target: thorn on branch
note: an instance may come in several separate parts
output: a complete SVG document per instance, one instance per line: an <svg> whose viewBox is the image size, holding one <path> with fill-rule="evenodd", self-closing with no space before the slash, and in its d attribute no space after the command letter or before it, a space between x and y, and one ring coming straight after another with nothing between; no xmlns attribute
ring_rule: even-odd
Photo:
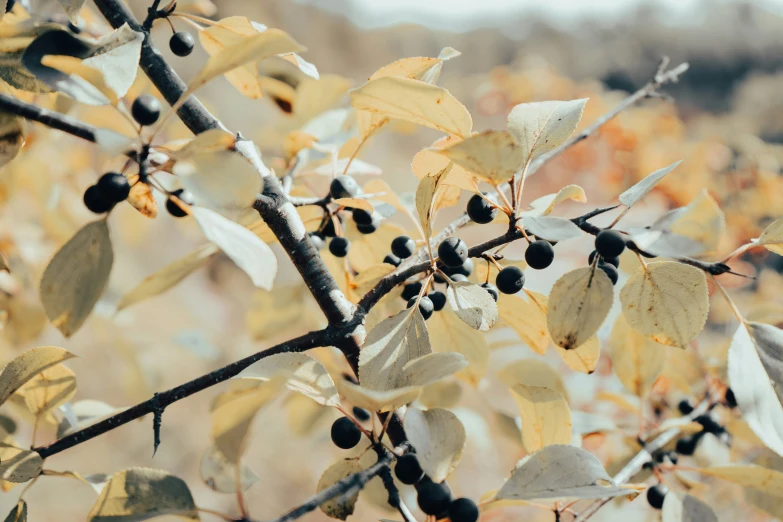
<svg viewBox="0 0 783 522"><path fill-rule="evenodd" d="M159 404L159 394L155 393L152 400L153 404L153 426L154 444L153 457L154 457L161 442L160 434L162 423L162 415L165 408Z"/></svg>

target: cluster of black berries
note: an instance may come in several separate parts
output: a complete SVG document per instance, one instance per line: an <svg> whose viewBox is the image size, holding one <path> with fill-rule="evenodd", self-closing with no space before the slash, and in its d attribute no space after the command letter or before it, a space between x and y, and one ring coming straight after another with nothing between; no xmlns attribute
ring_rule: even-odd
<svg viewBox="0 0 783 522"><path fill-rule="evenodd" d="M708 413L696 417L694 421L702 426L702 431L678 439L675 448L678 454L689 456L694 453L701 439L706 433L710 433L716 436L719 440L727 445L731 444L731 436L712 414ZM678 403L678 409L682 415L689 415L695 409L689 400L684 399ZM734 393L728 390L727 396L731 393L732 398Z"/></svg>
<svg viewBox="0 0 783 522"><path fill-rule="evenodd" d="M622 234L616 231L609 229L605 229L597 234L595 240L595 249L590 255L588 260L591 265L594 262L596 255L599 256L597 267L604 271L611 281L613 285L617 283L619 275L618 270L620 262L619 257L625 249L626 245L626 241Z"/></svg>
<svg viewBox="0 0 783 522"><path fill-rule="evenodd" d="M414 452L409 452L398 458L394 469L395 475L400 482L407 485L415 485L417 490L417 503L425 514L435 516L440 519L448 517L453 522L477 522L479 515L479 510L474 502L466 498L453 499L452 492L446 483L435 483L424 473Z"/></svg>

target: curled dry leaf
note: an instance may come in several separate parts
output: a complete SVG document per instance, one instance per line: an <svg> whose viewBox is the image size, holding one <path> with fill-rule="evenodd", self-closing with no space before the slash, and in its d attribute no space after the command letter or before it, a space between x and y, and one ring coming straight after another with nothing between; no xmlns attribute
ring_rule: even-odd
<svg viewBox="0 0 783 522"><path fill-rule="evenodd" d="M137 182L132 185L127 201L140 213L144 216L153 219L157 217L158 210L158 206L151 189L147 183L141 182Z"/></svg>
<svg viewBox="0 0 783 522"><path fill-rule="evenodd" d="M218 252L218 247L213 244L207 244L170 264L146 278L137 286L121 298L117 305L117 311L152 297L159 295L172 288L196 270L205 264L208 259Z"/></svg>
<svg viewBox="0 0 783 522"><path fill-rule="evenodd" d="M416 454L423 471L435 482L441 482L447 478L460 462L466 442L466 433L462 422L450 411L442 409L434 409L425 411L415 408L411 408L406 412L404 422L405 432L410 442L416 450Z"/></svg>
<svg viewBox="0 0 783 522"><path fill-rule="evenodd" d="M255 379L263 381L268 381L276 377L284 378L288 388L314 400L320 404L328 406L336 406L340 405L338 392L332 379L324 365L314 358L302 353L280 353L262 359L242 371L236 378Z"/></svg>
<svg viewBox="0 0 783 522"><path fill-rule="evenodd" d="M25 449L15 447L3 442L0 447L0 479L10 482L17 483L24 483L40 475L42 470L43 460L37 452Z"/></svg>
<svg viewBox="0 0 783 522"><path fill-rule="evenodd" d="M682 159L668 166L655 171L639 181L621 194L618 199L624 206L631 207L636 203L647 195L664 177L682 163Z"/></svg>
<svg viewBox="0 0 783 522"><path fill-rule="evenodd" d="M667 354L667 347L651 340L630 327L623 314L620 313L613 328L609 342L610 346L610 356L614 372L628 391L641 398L645 396L650 390L663 369Z"/></svg>
<svg viewBox="0 0 783 522"><path fill-rule="evenodd" d="M435 198L438 190L443 181L447 178L453 164L449 163L440 171L432 175L425 176L420 181L415 196L415 202L420 222L424 232L425 239L429 239L432 235L432 222L434 221L435 209Z"/></svg>
<svg viewBox="0 0 783 522"><path fill-rule="evenodd" d="M608 474L596 457L583 449L568 445L553 445L545 447L520 461L509 479L497 493L496 498L514 500L575 499L598 499L633 494L636 490L632 488L615 486Z"/></svg>
<svg viewBox="0 0 783 522"><path fill-rule="evenodd" d="M525 300L516 295L500 294L497 306L499 318L508 326L512 328L522 340L534 351L542 355L545 353L550 341L547 325L546 309L542 309L533 302Z"/></svg>
<svg viewBox="0 0 783 522"><path fill-rule="evenodd" d="M228 461L224 455L213 446L209 446L203 454L200 463L200 475L205 484L215 491L222 493L237 493L237 475L236 464ZM245 464L240 462L240 471L241 491L245 491L261 479Z"/></svg>
<svg viewBox="0 0 783 522"><path fill-rule="evenodd" d="M527 452L532 453L546 446L557 444L569 444L572 438L572 426L570 410L566 400L562 394L555 390L546 387L521 384L515 384L511 389L512 394L518 405L521 419L522 443Z"/></svg>
<svg viewBox="0 0 783 522"><path fill-rule="evenodd" d="M760 237L754 241L756 244L765 246L770 251L779 255L783 255L783 217L775 221L765 228Z"/></svg>
<svg viewBox="0 0 783 522"><path fill-rule="evenodd" d="M697 268L677 262L666 261L651 263L645 267L640 267L630 278L620 292L620 298L625 316L630 326L658 343L685 348L705 326L709 305L708 292L705 274Z"/></svg>
<svg viewBox="0 0 783 522"><path fill-rule="evenodd" d="M478 285L467 282L457 282L448 286L446 293L448 303L457 316L470 327L482 331L487 331L494 325L498 318L498 305L489 293Z"/></svg>
<svg viewBox="0 0 783 522"><path fill-rule="evenodd" d="M482 180L495 185L508 181L522 167L526 157L524 148L516 142L513 136L507 131L490 130L471 136L460 142L439 151L438 152Z"/></svg>
<svg viewBox="0 0 783 522"><path fill-rule="evenodd" d="M187 484L181 479L162 470L137 467L133 467L115 473L104 487L88 516L88 522L101 522L113 520L121 520L131 522L141 521L166 515L171 515L190 520L199 520L197 509Z"/></svg>
<svg viewBox="0 0 783 522"><path fill-rule="evenodd" d="M9 113L0 113L0 167L3 167L16 157L27 137L27 131L26 124L24 119Z"/></svg>
<svg viewBox="0 0 783 522"><path fill-rule="evenodd" d="M553 287L548 302L547 325L554 343L566 349L573 349L583 344L597 332L611 308L614 294L612 282L602 270L596 270L591 266L571 271L560 277Z"/></svg>
<svg viewBox="0 0 783 522"><path fill-rule="evenodd" d="M70 337L81 327L102 294L107 284L113 262L113 251L106 220L102 219L86 225L73 236L54 256L44 271L40 285L40 298L49 321L66 337Z"/></svg>
<svg viewBox="0 0 783 522"><path fill-rule="evenodd" d="M661 514L662 522L718 522L718 518L710 506L702 501L691 495L684 495L682 498L675 493L666 494Z"/></svg>
<svg viewBox="0 0 783 522"><path fill-rule="evenodd" d="M444 88L413 79L397 77L381 77L369 81L361 87L350 92L353 107L358 110L376 113L391 119L400 119L466 138L471 133L472 121L470 114L463 104Z"/></svg>
<svg viewBox="0 0 783 522"><path fill-rule="evenodd" d="M552 101L524 103L515 106L508 115L507 126L509 132L520 146L522 150L522 157L525 164L534 158L554 149L566 141L577 127L582 116L587 99L579 99L568 101Z"/></svg>
<svg viewBox="0 0 783 522"><path fill-rule="evenodd" d="M728 357L728 371L729 383L735 395L739 409L745 421L764 444L779 455L783 454L783 331L770 325L752 322L747 322L739 326L731 342Z"/></svg>
<svg viewBox="0 0 783 522"><path fill-rule="evenodd" d="M240 268L250 277L254 285L267 290L271 290L277 271L277 260L274 253L269 246L250 230L208 209L200 207L192 207L191 211L207 239L214 243Z"/></svg>
<svg viewBox="0 0 783 522"><path fill-rule="evenodd" d="M364 469L358 459L341 459L327 468L322 475L315 490L319 492L329 487L350 476L361 472ZM339 495L328 501L320 504L320 508L328 517L345 520L353 513L359 494L361 488L357 487L345 494Z"/></svg>
<svg viewBox="0 0 783 522"><path fill-rule="evenodd" d="M46 370L68 359L75 357L75 355L61 348L53 346L44 346L31 349L21 353L6 365L0 372L0 406L4 403L18 390L37 375Z"/></svg>

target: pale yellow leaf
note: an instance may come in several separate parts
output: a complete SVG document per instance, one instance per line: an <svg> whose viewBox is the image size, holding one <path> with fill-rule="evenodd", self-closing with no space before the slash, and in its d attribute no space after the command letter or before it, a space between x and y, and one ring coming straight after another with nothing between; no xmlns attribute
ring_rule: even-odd
<svg viewBox="0 0 783 522"><path fill-rule="evenodd" d="M614 372L628 391L641 398L645 396L650 390L663 369L667 353L667 347L652 340L641 334L629 326L624 316L620 313L613 328L609 342L612 367Z"/></svg>
<svg viewBox="0 0 783 522"><path fill-rule="evenodd" d="M531 453L551 444L569 444L572 437L572 426L570 410L566 401L562 394L555 390L546 387L517 384L510 389L519 407L522 427L522 442L526 452Z"/></svg>
<svg viewBox="0 0 783 522"><path fill-rule="evenodd" d="M128 203L132 205L136 210L144 216L153 219L157 217L158 210L158 206L155 200L151 189L147 183L137 182L131 186L130 194L127 199Z"/></svg>
<svg viewBox="0 0 783 522"><path fill-rule="evenodd" d="M783 255L783 218L780 218L767 226L755 243L764 246L769 250L779 255Z"/></svg>
<svg viewBox="0 0 783 522"><path fill-rule="evenodd" d="M366 211L370 213L374 212L374 208L372 204L366 199L354 198L339 198L332 201L335 204L341 206L361 209Z"/></svg>
<svg viewBox="0 0 783 522"><path fill-rule="evenodd" d="M670 233L689 238L701 246L703 254L713 253L717 251L718 245L722 234L725 228L725 217L719 206L706 189L703 189L696 198L679 212L676 218L669 227Z"/></svg>
<svg viewBox="0 0 783 522"><path fill-rule="evenodd" d="M286 380L286 384L288 388L314 400L320 404L328 406L339 406L339 396L333 380L324 365L314 358L302 353L280 353L263 358L242 371L236 378L255 379L263 381L268 381L275 377L280 377Z"/></svg>
<svg viewBox="0 0 783 522"><path fill-rule="evenodd" d="M373 265L360 272L355 278L353 282L355 291L359 296L363 296L375 286L381 279L395 271L396 267L392 265L384 263Z"/></svg>
<svg viewBox="0 0 783 522"><path fill-rule="evenodd" d="M47 55L42 57L41 64L52 68L62 72L68 75L74 75L84 80L98 91L105 98L107 103L117 106L118 101L118 95L114 91L107 83L101 70L90 66L86 64L80 59L75 57L63 55Z"/></svg>
<svg viewBox="0 0 783 522"><path fill-rule="evenodd" d="M563 381L561 375L545 362L539 359L531 359L527 358L515 361L507 365L498 372L497 377L503 384L512 389L519 384L536 387L544 387L556 391L568 401L568 395Z"/></svg>
<svg viewBox="0 0 783 522"><path fill-rule="evenodd" d="M0 372L0 405L6 402L11 395L41 372L75 356L75 355L61 348L53 346L43 346L24 351L7 364Z"/></svg>
<svg viewBox="0 0 783 522"><path fill-rule="evenodd" d="M341 459L330 466L324 471L317 484L316 491L319 492L329 487L350 476L361 472L364 469L358 459ZM344 520L353 514L355 505L359 495L360 488L356 488L350 495L339 495L328 501L320 504L320 508L328 517Z"/></svg>
<svg viewBox="0 0 783 522"><path fill-rule="evenodd" d="M700 269L680 263L667 261L651 263L645 267L640 267L631 277L620 292L620 299L625 317L631 327L659 343L685 348L705 326L709 304L706 277Z"/></svg>
<svg viewBox="0 0 783 522"><path fill-rule="evenodd" d="M467 361L461 353L447 351L431 353L409 361L403 368L399 376L397 383L397 387L409 386L417 386L424 387L447 377L464 369L467 365Z"/></svg>
<svg viewBox="0 0 783 522"><path fill-rule="evenodd" d="M57 252L44 271L40 284L40 297L48 318L60 331L65 337L69 337L80 328L92 310L106 287L113 262L113 251L106 220L102 219L86 225L80 230Z"/></svg>
<svg viewBox="0 0 783 522"><path fill-rule="evenodd" d="M568 101L551 101L524 103L515 106L508 115L507 124L508 131L522 148L523 161L528 162L534 158L552 150L566 141L577 127L582 116L587 99L580 99Z"/></svg>
<svg viewBox="0 0 783 522"><path fill-rule="evenodd" d="M436 409L425 411L415 408L410 408L406 413L404 421L405 432L409 440L416 450L416 455L423 470L434 482L441 482L447 478L460 462L466 442L466 433L463 424L452 412L442 409Z"/></svg>
<svg viewBox="0 0 783 522"><path fill-rule="evenodd" d="M492 184L497 185L510 179L523 165L526 158L524 150L507 131L499 131L491 130L474 135L439 152L477 177Z"/></svg>
<svg viewBox="0 0 783 522"><path fill-rule="evenodd" d="M357 385L345 380L340 380L337 384L341 394L353 405L372 411L386 412L387 411L393 411L415 400L421 392L421 386L408 386L386 390L374 390L361 386Z"/></svg>
<svg viewBox="0 0 783 522"><path fill-rule="evenodd" d="M223 454L212 445L205 450L202 456L199 469L200 475L205 484L215 491L222 493L237 493L237 470L235 464L227 460ZM240 463L240 470L241 490L245 491L260 479L258 478L246 464Z"/></svg>
<svg viewBox="0 0 783 522"><path fill-rule="evenodd" d="M468 366L459 375L465 378L470 384L477 385L487 372L489 357L489 346L485 334L472 328L466 324L449 308L445 308L432 316L427 322L434 349L440 352L456 352L462 354L468 362Z"/></svg>
<svg viewBox="0 0 783 522"><path fill-rule="evenodd" d="M425 149L418 152L414 157L411 164L411 168L414 174L418 179L422 179L426 176L430 176L443 170L451 163L452 166L442 183L445 185L457 187L472 192L478 192L478 187L471 174L459 165L455 164L437 150ZM450 136L443 140L439 140L436 145L444 141L448 143L454 142L459 139L454 136Z"/></svg>
<svg viewBox="0 0 783 522"><path fill-rule="evenodd" d="M457 282L449 285L446 291L447 302L451 308L462 321L472 328L482 331L487 331L493 326L498 318L498 307L496 302L486 290L478 285L468 282Z"/></svg>
<svg viewBox="0 0 783 522"><path fill-rule="evenodd" d="M765 493L783 497L783 474L779 471L755 465L744 465L739 464L735 465L718 466L699 469L700 473L730 481Z"/></svg>
<svg viewBox="0 0 783 522"><path fill-rule="evenodd" d="M179 178L182 187L189 190L198 204L223 212L237 212L252 205L262 190L262 178L256 169L247 160L237 153L229 150L218 150L209 152L201 152L188 155L185 159L178 160L171 171Z"/></svg>
<svg viewBox="0 0 783 522"><path fill-rule="evenodd" d="M450 163L441 171L431 176L427 176L421 179L417 188L415 196L415 203L421 225L424 233L425 239L429 239L432 234L432 223L435 211L433 203L440 184L447 174L450 169Z"/></svg>
<svg viewBox="0 0 783 522"><path fill-rule="evenodd" d="M554 285L549 297L547 320L548 328L554 343L566 349L573 349L583 344L596 333L606 317L611 307L614 295L612 282L604 272L593 267L584 267L564 274Z"/></svg>
<svg viewBox="0 0 783 522"><path fill-rule="evenodd" d="M362 234L357 230L354 222L351 220L346 222L344 226L345 234L351 241L351 246L347 257L351 267L356 271L361 272L381 261L389 251L390 245L393 239L407 232L396 224L385 222L372 234Z"/></svg>
<svg viewBox="0 0 783 522"><path fill-rule="evenodd" d="M18 389L17 393L23 397L28 410L35 416L41 416L58 407L71 399L76 391L76 377L73 371L61 364L57 364L46 369L39 373Z"/></svg>
<svg viewBox="0 0 783 522"><path fill-rule="evenodd" d="M530 203L530 210L522 214L528 215L543 216L549 215L557 204L570 199L583 204L587 199L583 188L577 185L569 185L562 188L555 194L549 194L536 199Z"/></svg>
<svg viewBox="0 0 783 522"><path fill-rule="evenodd" d="M258 290L253 293L250 304L245 314L245 323L252 338L259 340L275 336L299 327L306 329L317 329L324 326L323 320L309 310L315 308L314 301L305 285L296 285L282 286L276 285L272 291Z"/></svg>
<svg viewBox="0 0 783 522"><path fill-rule="evenodd" d="M569 350L556 346L558 353L569 368L580 373L591 374L596 368L600 355L601 345L597 335L594 335L581 345L573 349Z"/></svg>

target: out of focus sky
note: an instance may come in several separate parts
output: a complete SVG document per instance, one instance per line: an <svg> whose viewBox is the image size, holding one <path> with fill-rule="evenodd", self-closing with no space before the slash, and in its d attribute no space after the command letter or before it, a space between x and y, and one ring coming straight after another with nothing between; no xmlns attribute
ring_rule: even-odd
<svg viewBox="0 0 783 522"><path fill-rule="evenodd" d="M621 18L640 6L654 7L656 12L670 14L666 17L673 25L695 23L709 11L709 6L721 3L752 3L779 14L783 13L783 0L548 0L544 2L537 0L356 0L345 1L325 0L295 0L302 4L315 5L325 10L342 13L357 25L364 28L381 27L404 23L416 23L440 30L465 31L494 25L503 26L503 21L510 13L529 12L543 15L554 25L563 27L589 18L609 22Z"/></svg>

